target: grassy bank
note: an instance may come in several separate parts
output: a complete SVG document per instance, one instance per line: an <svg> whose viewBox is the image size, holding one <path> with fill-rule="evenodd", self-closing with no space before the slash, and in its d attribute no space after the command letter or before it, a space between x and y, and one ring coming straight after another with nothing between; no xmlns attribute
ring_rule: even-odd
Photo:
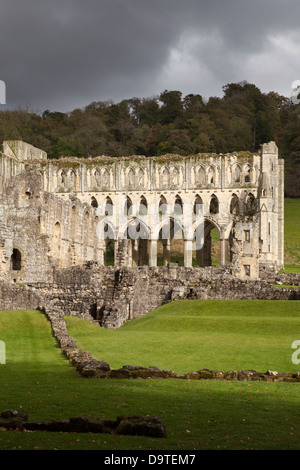
<svg viewBox="0 0 300 470"><path fill-rule="evenodd" d="M0 381L1 385L0 410L11 408L28 412L32 419L66 418L81 415L89 417L115 419L117 415L128 414L156 415L162 418L167 427L168 434L166 439L154 439L143 437L84 434L0 431L0 449L150 449L171 450L220 449L300 449L300 419L298 411L300 394L299 384L277 383L194 381L182 380L105 380L80 378L62 355L51 333L50 324L40 312L0 312L0 337L6 344L6 365L0 365ZM281 316L275 314L276 308L274 304L274 311L263 314L263 319L271 322L259 325L255 314L240 311L239 318L247 323L247 327L241 332L236 320L232 319L229 311L223 313L223 335L226 336L226 319L232 324L231 341L236 334L241 337L241 342L246 341L248 334L256 339L251 350L254 355L260 336L262 344L272 338L282 338L278 322L274 332L269 330L271 323ZM276 366L280 355L291 355L290 338L297 339L297 310L287 310L288 344L278 348ZM133 329L133 335L138 336L154 321L152 330L154 337L158 334L160 318L163 326L167 317L157 311L155 318L141 322L134 321L121 331ZM212 332L216 326L213 320L218 318L217 307L214 313L210 311L210 326L205 314L200 315L205 321L204 330ZM225 367L224 358L229 351L217 349L211 357ZM190 315L185 325L176 324L182 331L199 316L199 311ZM201 366L207 365L208 359L200 351L196 362ZM216 331L214 347L222 339ZM175 320L170 329L175 333L176 327ZM92 330L91 343L97 336ZM173 343L169 345L175 349L179 346ZM179 303L173 305L176 317L176 310ZM297 302L289 302L296 308ZM83 322L80 328L85 331ZM157 356L166 354L162 351Z"/></svg>

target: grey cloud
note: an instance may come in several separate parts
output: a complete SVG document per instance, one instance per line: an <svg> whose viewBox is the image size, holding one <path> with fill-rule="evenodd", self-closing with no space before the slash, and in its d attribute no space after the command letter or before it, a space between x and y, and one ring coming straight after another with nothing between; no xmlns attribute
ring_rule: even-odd
<svg viewBox="0 0 300 470"><path fill-rule="evenodd" d="M193 52L195 67L203 64L214 79L210 83L203 81L198 92L206 96L214 82L214 94L220 94L222 85L239 77L247 79L243 74L243 62L249 55L265 50L269 47L268 35L298 30L300 4L295 0L255 0L251 2L238 0L182 1L174 0L74 0L0 0L0 11L1 69L0 78L7 83L7 105L11 107L28 105L37 110L51 109L65 111L84 106L92 101L112 99L117 101L134 96L147 96L157 94L165 88L172 88L162 79L162 72L170 57L170 51L178 46L183 37L190 35L204 39ZM176 86L176 77L169 83ZM185 90L189 89L188 79ZM191 77L194 70L191 64Z"/></svg>

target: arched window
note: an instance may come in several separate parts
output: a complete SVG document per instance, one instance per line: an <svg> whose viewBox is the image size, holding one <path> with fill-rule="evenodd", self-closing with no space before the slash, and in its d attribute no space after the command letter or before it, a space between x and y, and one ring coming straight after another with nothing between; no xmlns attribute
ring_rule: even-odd
<svg viewBox="0 0 300 470"><path fill-rule="evenodd" d="M193 209L194 213L194 214L199 215L202 213L203 202L201 197L198 195L196 195Z"/></svg>
<svg viewBox="0 0 300 470"><path fill-rule="evenodd" d="M148 211L148 206L146 198L143 196L142 195L140 199L139 210L139 214L142 215L147 215Z"/></svg>
<svg viewBox="0 0 300 470"><path fill-rule="evenodd" d="M239 165L236 165L233 170L233 182L236 183L240 183L241 181L241 169Z"/></svg>
<svg viewBox="0 0 300 470"><path fill-rule="evenodd" d="M230 214L235 215L239 215L239 199L236 194L233 194L231 198L230 205Z"/></svg>
<svg viewBox="0 0 300 470"><path fill-rule="evenodd" d="M174 186L178 186L179 184L179 170L175 167L174 169L173 167L172 174L172 185Z"/></svg>
<svg viewBox="0 0 300 470"><path fill-rule="evenodd" d="M130 197L128 195L126 199L124 211L125 215L132 215L132 201Z"/></svg>
<svg viewBox="0 0 300 470"><path fill-rule="evenodd" d="M256 200L253 194L251 192L247 197L245 203L245 214L249 216L252 216L256 214L257 208Z"/></svg>
<svg viewBox="0 0 300 470"><path fill-rule="evenodd" d="M143 187L144 185L144 172L140 167L137 172L137 184L139 187Z"/></svg>
<svg viewBox="0 0 300 470"><path fill-rule="evenodd" d="M205 183L205 170L203 166L200 166L197 172L197 183L200 185L204 185Z"/></svg>
<svg viewBox="0 0 300 470"><path fill-rule="evenodd" d="M163 187L168 187L170 183L170 176L168 168L164 168L162 175L162 183Z"/></svg>
<svg viewBox="0 0 300 470"><path fill-rule="evenodd" d="M93 196L91 199L91 206L96 208L98 207L98 203L97 199Z"/></svg>
<svg viewBox="0 0 300 470"><path fill-rule="evenodd" d="M174 209L174 213L175 215L182 214L183 212L183 203L181 198L178 194L175 199Z"/></svg>
<svg viewBox="0 0 300 470"><path fill-rule="evenodd" d="M97 168L93 170L93 178L92 185L90 186L98 188L100 185L101 178L100 175L100 170Z"/></svg>
<svg viewBox="0 0 300 470"><path fill-rule="evenodd" d="M65 187L66 181L66 174L64 170L60 170L62 171L59 174L59 178L58 183L60 187Z"/></svg>
<svg viewBox="0 0 300 470"><path fill-rule="evenodd" d="M71 188L75 188L76 176L74 170L72 170L74 169L70 170L69 177L69 187Z"/></svg>
<svg viewBox="0 0 300 470"><path fill-rule="evenodd" d="M159 213L160 215L168 213L167 212L167 201L165 197L161 195L160 197L159 208Z"/></svg>
<svg viewBox="0 0 300 470"><path fill-rule="evenodd" d="M210 214L215 214L219 213L219 203L218 198L214 195L211 197L209 210Z"/></svg>
<svg viewBox="0 0 300 470"><path fill-rule="evenodd" d="M22 260L21 253L18 249L14 248L11 257L11 269L15 271L20 271L21 269L21 262Z"/></svg>
<svg viewBox="0 0 300 470"><path fill-rule="evenodd" d="M251 167L248 165L247 165L244 171L244 179L245 183L247 183L251 182Z"/></svg>
<svg viewBox="0 0 300 470"><path fill-rule="evenodd" d="M208 183L210 184L214 184L215 182L215 170L213 166L210 166L208 170Z"/></svg>
<svg viewBox="0 0 300 470"><path fill-rule="evenodd" d="M128 185L129 187L133 187L134 185L135 180L135 176L134 172L132 168L130 168L128 172L128 176L127 174L128 179L127 182L128 180Z"/></svg>
<svg viewBox="0 0 300 470"><path fill-rule="evenodd" d="M110 197L108 196L107 195L105 206L105 216L109 216L113 215L113 203Z"/></svg>

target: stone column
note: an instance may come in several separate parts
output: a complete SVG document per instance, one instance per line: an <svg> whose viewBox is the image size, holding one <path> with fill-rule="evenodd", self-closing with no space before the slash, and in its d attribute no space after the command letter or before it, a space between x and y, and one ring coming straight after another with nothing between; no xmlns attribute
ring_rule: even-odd
<svg viewBox="0 0 300 470"><path fill-rule="evenodd" d="M197 250L196 249L196 254L197 264L202 267L204 266L204 248L202 248Z"/></svg>
<svg viewBox="0 0 300 470"><path fill-rule="evenodd" d="M133 239L131 243L132 245L132 266L138 266L139 254L139 240L137 239Z"/></svg>
<svg viewBox="0 0 300 470"><path fill-rule="evenodd" d="M163 265L166 266L169 262L170 264L171 256L171 240L169 239L163 239Z"/></svg>
<svg viewBox="0 0 300 470"><path fill-rule="evenodd" d="M187 267L192 267L192 255L193 241L191 240L184 240L184 266Z"/></svg>
<svg viewBox="0 0 300 470"><path fill-rule="evenodd" d="M228 240L224 238L225 239L220 239L220 264L223 265L227 265L228 263Z"/></svg>
<svg viewBox="0 0 300 470"><path fill-rule="evenodd" d="M158 266L157 265L157 240L151 239L149 241L149 266L154 267Z"/></svg>
<svg viewBox="0 0 300 470"><path fill-rule="evenodd" d="M205 243L203 249L204 266L208 266L212 265L211 248L211 237L210 233L206 236L205 241Z"/></svg>

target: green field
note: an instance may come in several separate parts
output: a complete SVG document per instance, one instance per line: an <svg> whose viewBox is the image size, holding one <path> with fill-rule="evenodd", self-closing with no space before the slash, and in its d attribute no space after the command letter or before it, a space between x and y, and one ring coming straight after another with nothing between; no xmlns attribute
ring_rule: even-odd
<svg viewBox="0 0 300 470"><path fill-rule="evenodd" d="M178 380L116 380L84 379L78 376L74 369L63 356L52 335L50 325L42 313L27 311L13 312L0 312L0 337L6 344L6 365L0 365L0 381L1 385L0 410L11 408L28 412L31 419L61 419L79 415L102 419L115 419L117 415L130 414L155 415L162 418L167 427L167 439L160 439L102 434L80 434L6 431L0 429L0 449L92 449L125 450L136 449L155 450L232 449L300 449L300 420L299 409L300 383L228 382ZM197 364L197 368L216 365L222 367L229 366L257 365L259 369L298 369L291 362L291 342L297 339L299 308L296 301L274 303L265 301L270 306L263 309L261 323L252 305L253 301L245 301L232 311L212 301L211 306L198 304L194 311L187 304L179 302L170 305L177 320L168 318L168 313L160 309L142 319L133 321L118 331L112 342L124 335L131 340L116 350L118 356L122 349L122 358L115 357L115 365L122 364L136 355L135 364L151 356L151 364L191 370L187 365ZM104 337L101 329L78 319L68 319L69 329L76 334L78 342L92 346L86 349L103 352L99 346ZM196 359L187 341L182 344L173 343L180 333L190 338L194 326L203 330ZM152 336L156 346L147 354L137 348L137 336ZM178 359L172 359L173 353L162 348L163 330L168 335L166 339ZM114 354L111 347L104 359ZM185 360L177 363L181 355L185 355ZM210 344L204 344L210 333ZM264 359L264 353L273 360Z"/></svg>
<svg viewBox="0 0 300 470"><path fill-rule="evenodd" d="M89 350L96 358L108 360L112 368L119 368L126 364L142 366L157 366L162 369L171 369L177 372L184 373L204 368L227 370L234 369L253 369L264 371L269 369L281 371L298 371L298 366L291 364L291 344L295 338L295 331L300 331L300 303L289 301L272 301L216 300L198 301L183 300L167 304L138 319L132 320L117 330L108 330L77 318L67 317L67 324L70 335L76 339L78 346L85 350Z"/></svg>

